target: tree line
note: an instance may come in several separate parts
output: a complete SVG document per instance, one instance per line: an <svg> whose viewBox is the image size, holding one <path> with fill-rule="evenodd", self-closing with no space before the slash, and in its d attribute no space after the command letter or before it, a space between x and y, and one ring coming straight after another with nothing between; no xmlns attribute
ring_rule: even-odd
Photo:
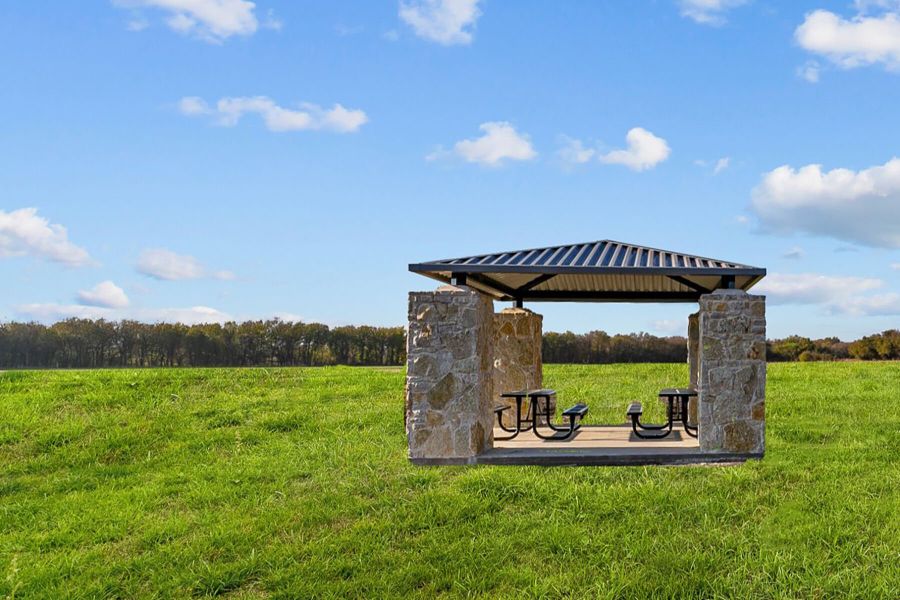
<svg viewBox="0 0 900 600"><path fill-rule="evenodd" d="M36 323L0 323L0 368L78 368L123 367L224 366L315 366L341 364L348 365L399 365L405 360L405 330L401 327L346 326L333 328L317 323L285 322L278 319L237 323L185 325L164 323L150 324L127 320L117 322L73 318L47 326Z"/></svg>
<svg viewBox="0 0 900 600"><path fill-rule="evenodd" d="M238 323L186 325L161 323L150 324L127 320L117 322L72 318L49 326L37 323L0 323L0 368L87 368L112 367L235 366L403 365L406 355L405 329L400 327L343 326L333 327L316 323L287 322L276 319ZM610 335L601 330L583 334L547 332L543 337L542 350L544 363L584 363L685 362L687 358L686 339L680 336L659 337L644 333ZM879 360L900 359L900 331L889 330L851 342L843 342L836 338L813 339L797 336L767 342L769 361L839 360L844 359Z"/></svg>
<svg viewBox="0 0 900 600"><path fill-rule="evenodd" d="M772 340L767 343L767 359L772 362L783 361L826 361L847 359L870 360L900 360L900 330L887 330L881 333L863 337L852 342L844 342L835 337L824 338L815 340L800 336L792 336L779 340Z"/></svg>
<svg viewBox="0 0 900 600"><path fill-rule="evenodd" d="M680 336L660 337L645 333L638 333L610 335L603 331L593 331L583 334L578 334L568 331L564 333L547 332L543 336L542 351L543 363L572 363L591 364L614 363L665 362L685 362L687 358L687 345L686 338Z"/></svg>

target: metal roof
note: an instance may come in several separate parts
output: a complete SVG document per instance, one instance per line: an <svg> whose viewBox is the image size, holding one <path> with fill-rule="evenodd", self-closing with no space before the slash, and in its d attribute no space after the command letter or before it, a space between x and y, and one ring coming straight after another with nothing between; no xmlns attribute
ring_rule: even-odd
<svg viewBox="0 0 900 600"><path fill-rule="evenodd" d="M465 283L500 300L558 301L685 302L698 300L700 295L718 288L734 288L747 290L765 276L766 269L738 263L608 240L505 252L409 264L409 270L444 282Z"/></svg>

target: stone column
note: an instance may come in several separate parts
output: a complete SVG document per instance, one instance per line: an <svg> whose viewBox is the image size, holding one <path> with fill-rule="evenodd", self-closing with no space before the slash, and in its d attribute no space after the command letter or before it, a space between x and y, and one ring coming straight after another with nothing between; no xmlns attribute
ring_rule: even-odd
<svg viewBox="0 0 900 600"><path fill-rule="evenodd" d="M762 455L764 451L765 425L764 405L766 380L765 297L748 294L742 290L722 289L700 297L699 325L700 343L699 387L699 442L702 451Z"/></svg>
<svg viewBox="0 0 900 600"><path fill-rule="evenodd" d="M697 389L699 380L700 338L700 325L699 312L688 315L687 355L688 359L690 387ZM688 414L690 423L697 423L698 416L697 405L697 399L690 399Z"/></svg>
<svg viewBox="0 0 900 600"><path fill-rule="evenodd" d="M476 455L492 447L492 376L492 345L493 303L488 297L466 286L444 286L433 292L410 292L409 297L409 329L407 339L408 360L405 419L410 458L413 462L457 464L471 463Z"/></svg>
<svg viewBox="0 0 900 600"><path fill-rule="evenodd" d="M500 399L500 393L522 389L542 388L542 316L527 309L519 308L506 308L493 316L493 376L494 404L508 404L512 409L503 413L504 425L515 426L515 401L511 399ZM551 400L551 410L555 410L555 396Z"/></svg>

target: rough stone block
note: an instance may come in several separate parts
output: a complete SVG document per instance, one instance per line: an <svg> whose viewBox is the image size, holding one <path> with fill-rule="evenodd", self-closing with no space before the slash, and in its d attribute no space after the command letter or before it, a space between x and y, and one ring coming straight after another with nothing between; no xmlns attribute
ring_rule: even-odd
<svg viewBox="0 0 900 600"><path fill-rule="evenodd" d="M507 308L493 316L493 378L494 400L495 404L506 404L512 409L505 412L502 417L504 425L515 426L515 400L499 398L501 393L520 389L542 388L542 316L527 309L519 308ZM551 400L551 410L556 411L556 400L554 396Z"/></svg>
<svg viewBox="0 0 900 600"><path fill-rule="evenodd" d="M700 350L698 386L699 390L700 449L710 452L760 453L764 451L764 412L766 370L765 357L765 297L752 296L741 290L718 290L700 298L699 324Z"/></svg>
<svg viewBox="0 0 900 600"><path fill-rule="evenodd" d="M466 463L492 445L492 345L493 307L489 298L466 286L444 286L433 292L414 292L409 295L409 323L405 421L411 459L439 459Z"/></svg>

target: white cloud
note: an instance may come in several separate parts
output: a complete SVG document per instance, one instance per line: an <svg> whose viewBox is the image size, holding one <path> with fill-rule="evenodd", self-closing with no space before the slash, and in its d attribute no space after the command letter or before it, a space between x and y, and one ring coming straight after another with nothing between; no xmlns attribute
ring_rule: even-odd
<svg viewBox="0 0 900 600"><path fill-rule="evenodd" d="M843 68L852 68L880 63L890 70L900 70L900 7L900 3L895 2L857 3L860 12L856 16L846 19L827 10L816 10L807 14L804 21L795 31L795 39L799 45L808 51L823 56L835 64ZM863 13L868 6L878 6L889 10L877 16L870 16Z"/></svg>
<svg viewBox="0 0 900 600"><path fill-rule="evenodd" d="M730 164L730 157L722 157L714 162L701 159L696 159L692 161L695 166L705 169L708 167L712 167L712 173L714 176L719 174L729 168Z"/></svg>
<svg viewBox="0 0 900 600"><path fill-rule="evenodd" d="M445 45L461 44L465 45L470 44L473 38L471 30L482 13L478 8L479 0L415 0L407 1L401 0L399 7L399 17L410 26L419 37Z"/></svg>
<svg viewBox="0 0 900 600"><path fill-rule="evenodd" d="M126 308L129 304L129 300L123 289L114 284L112 281L107 280L96 285L92 289L79 291L78 296L80 304L93 307L118 308Z"/></svg>
<svg viewBox="0 0 900 600"><path fill-rule="evenodd" d="M262 27L268 29L279 31L283 28L284 24L282 20L281 20L276 17L273 9L269 9L267 12L266 17L262 23Z"/></svg>
<svg viewBox="0 0 900 600"><path fill-rule="evenodd" d="M652 168L661 162L667 159L671 151L665 140L640 127L635 127L628 131L626 137L627 149L621 150L615 150L599 157L601 162L613 164L621 164L635 171L640 171Z"/></svg>
<svg viewBox="0 0 900 600"><path fill-rule="evenodd" d="M485 133L481 137L461 140L455 144L452 152L445 151L441 148L425 157L429 161L455 155L466 161L492 167L499 167L508 160L522 161L534 159L538 155L533 148L528 135L518 133L509 122L487 122L480 125L479 129Z"/></svg>
<svg viewBox="0 0 900 600"><path fill-rule="evenodd" d="M256 32L260 25L254 12L256 4L247 0L112 0L115 5L132 9L158 9L166 14L165 22L173 30L179 33L193 35L208 42L219 43L234 35L248 36ZM129 22L129 30L139 31L148 25L142 17ZM272 16L271 10L263 26L276 29L282 25ZM138 28L134 27L135 22L142 25Z"/></svg>
<svg viewBox="0 0 900 600"><path fill-rule="evenodd" d="M0 210L0 258L20 256L30 256L44 259L74 267L86 266L92 263L87 251L69 241L66 228L62 225L49 223L47 219L37 216L37 208L23 208L9 212Z"/></svg>
<svg viewBox="0 0 900 600"><path fill-rule="evenodd" d="M596 154L596 150L592 148L588 148L584 146L581 140L570 138L566 136L560 136L560 140L563 145L557 152L557 156L564 162L568 164L581 164L589 162Z"/></svg>
<svg viewBox="0 0 900 600"><path fill-rule="evenodd" d="M884 282L879 279L854 277L832 276L811 273L793 274L772 273L768 275L754 287L754 293L761 293L767 295L769 301L773 304L820 304L833 303L844 300L859 292L870 291L882 287Z"/></svg>
<svg viewBox="0 0 900 600"><path fill-rule="evenodd" d="M894 158L883 165L857 171L841 168L823 172L820 164L811 164L796 170L786 164L764 175L763 180L753 191L752 206L764 229L779 233L802 232L827 236L864 245L895 248L900 247L900 159Z"/></svg>
<svg viewBox="0 0 900 600"><path fill-rule="evenodd" d="M369 120L364 111L348 109L337 103L330 110L311 103L300 103L297 109L283 108L266 96L246 97L226 97L219 100L214 108L210 106L201 98L194 96L189 96L181 99L178 104L179 111L186 116L214 116L218 125L229 127L236 125L245 114L258 114L271 132L282 132L304 130L326 130L341 133L355 132Z"/></svg>
<svg viewBox="0 0 900 600"><path fill-rule="evenodd" d="M144 19L140 18L136 18L131 20L127 23L126 28L128 31L137 32L143 31L149 27L149 22Z"/></svg>
<svg viewBox="0 0 900 600"><path fill-rule="evenodd" d="M729 10L746 3L747 0L680 0L681 15L691 19L698 23L707 25L718 26L723 25L726 21L725 13Z"/></svg>
<svg viewBox="0 0 900 600"><path fill-rule="evenodd" d="M187 116L195 116L211 114L213 111L209 106L202 98L194 96L184 97L178 102L178 108L181 113Z"/></svg>
<svg viewBox="0 0 900 600"><path fill-rule="evenodd" d="M805 252L801 247L795 246L789 250L782 255L783 258L790 259L799 259L805 257Z"/></svg>
<svg viewBox="0 0 900 600"><path fill-rule="evenodd" d="M16 306L15 311L20 315L29 319L35 319L44 322L54 322L70 318L93 319L110 319L115 311L109 308L80 305L67 305L51 303L33 303Z"/></svg>
<svg viewBox="0 0 900 600"><path fill-rule="evenodd" d="M660 320L656 320L651 323L651 330L662 335L676 335L685 336L687 331L687 320L662 319Z"/></svg>
<svg viewBox="0 0 900 600"><path fill-rule="evenodd" d="M896 293L887 293L864 297L854 297L831 307L832 313L847 314L855 316L887 316L900 315L900 294Z"/></svg>
<svg viewBox="0 0 900 600"><path fill-rule="evenodd" d="M772 305L794 304L799 305L822 305L831 314L848 314L860 316L871 316L900 314L900 295L892 292L881 294L867 295L863 293L884 287L884 281L874 278L831 276L810 273L798 274L784 274L774 273L769 275L754 287L754 292L765 294Z"/></svg>
<svg viewBox="0 0 900 600"><path fill-rule="evenodd" d="M229 321L234 320L232 316L216 309L204 306L194 306L187 308L178 308L144 309L136 312L136 318L141 321L174 322L186 324L213 323L223 323Z"/></svg>
<svg viewBox="0 0 900 600"><path fill-rule="evenodd" d="M797 69L797 75L803 79L810 83L818 83L820 76L821 67L817 61L808 61L802 66Z"/></svg>
<svg viewBox="0 0 900 600"><path fill-rule="evenodd" d="M210 278L224 280L234 279L235 275L228 271L210 271L195 258L188 255L181 255L166 249L146 249L140 254L136 267L140 273L157 279L171 281Z"/></svg>
<svg viewBox="0 0 900 600"><path fill-rule="evenodd" d="M197 306L185 308L160 308L126 309L95 306L73 305L50 303L34 303L15 306L16 312L24 317L45 322L54 322L70 318L117 320L130 319L146 322L182 323L188 325L207 323L222 323L234 320L232 316L216 309L204 306Z"/></svg>
<svg viewBox="0 0 900 600"><path fill-rule="evenodd" d="M891 264L891 268L894 270L900 271L900 262L896 262Z"/></svg>

